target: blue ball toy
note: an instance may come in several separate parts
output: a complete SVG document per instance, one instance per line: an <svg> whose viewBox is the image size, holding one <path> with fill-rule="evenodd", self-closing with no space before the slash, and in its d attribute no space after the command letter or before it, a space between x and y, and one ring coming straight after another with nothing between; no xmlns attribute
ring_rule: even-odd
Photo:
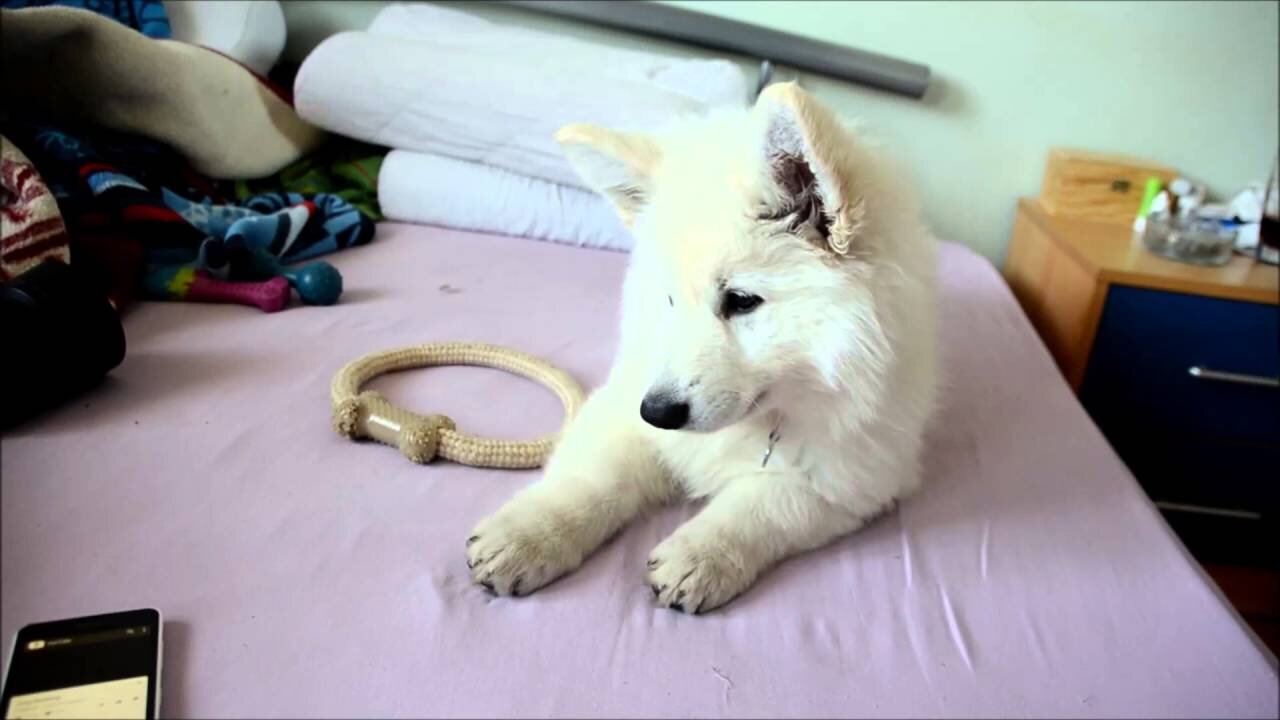
<svg viewBox="0 0 1280 720"><path fill-rule="evenodd" d="M283 276L296 291L303 303L310 305L331 305L337 302L343 290L342 274L328 262L318 261L295 267L284 266L275 256L264 250L247 248L250 258L250 264L255 274L267 276Z"/></svg>
<svg viewBox="0 0 1280 720"><path fill-rule="evenodd" d="M295 268L281 268L280 274L286 278L298 293L304 303L310 305L331 305L337 302L343 290L343 280L339 271L327 262L317 261Z"/></svg>

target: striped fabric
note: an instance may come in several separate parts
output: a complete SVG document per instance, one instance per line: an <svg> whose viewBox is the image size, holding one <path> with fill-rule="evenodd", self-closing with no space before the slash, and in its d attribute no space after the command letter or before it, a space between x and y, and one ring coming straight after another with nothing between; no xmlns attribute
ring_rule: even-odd
<svg viewBox="0 0 1280 720"><path fill-rule="evenodd" d="M7 281L49 258L69 263L70 255L67 232L54 197L30 160L4 136L0 136L0 281Z"/></svg>

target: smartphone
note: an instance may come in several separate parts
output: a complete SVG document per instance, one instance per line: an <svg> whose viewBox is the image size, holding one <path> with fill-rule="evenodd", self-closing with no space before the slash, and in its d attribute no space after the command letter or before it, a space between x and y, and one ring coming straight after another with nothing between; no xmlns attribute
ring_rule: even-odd
<svg viewBox="0 0 1280 720"><path fill-rule="evenodd" d="M154 719L158 717L161 667L161 614L153 608L32 624L22 628L16 635L10 654L0 707L0 718L85 718Z"/></svg>

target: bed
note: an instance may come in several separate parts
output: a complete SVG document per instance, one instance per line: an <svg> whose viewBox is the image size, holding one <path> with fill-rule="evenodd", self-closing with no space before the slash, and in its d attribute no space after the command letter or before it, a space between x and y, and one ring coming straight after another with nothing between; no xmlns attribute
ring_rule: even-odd
<svg viewBox="0 0 1280 720"><path fill-rule="evenodd" d="M470 527L538 474L410 463L390 447L344 441L329 428L328 383L340 365L372 350L432 340L469 339L508 344L547 357L590 387L603 381L614 347L618 293L625 254L386 222L372 244L332 256L348 286L341 305L264 315L242 307L144 303L127 316L128 357L101 386L68 406L24 426L3 438L0 613L6 638L28 622L140 606L157 606L166 615L163 712L166 716L769 717L1184 716L1277 717L1277 665L1187 554L1081 408L992 265L964 247L945 243L940 256L945 384L942 407L928 441L926 490L854 536L785 563L742 598L704 617L657 609L643 580L647 552L694 510L675 507L638 521L572 575L525 599L493 598L469 582L462 545ZM518 438L555 428L561 411L555 397L535 384L488 369L444 368L384 377L376 385L410 407L451 414L465 430Z"/></svg>

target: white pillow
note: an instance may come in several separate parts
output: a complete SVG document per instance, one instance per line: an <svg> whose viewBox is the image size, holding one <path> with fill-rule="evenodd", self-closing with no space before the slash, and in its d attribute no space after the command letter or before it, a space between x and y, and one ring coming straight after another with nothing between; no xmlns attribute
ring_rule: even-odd
<svg viewBox="0 0 1280 720"><path fill-rule="evenodd" d="M214 49L240 62L261 75L267 75L280 57L286 41L286 28L283 10L278 0L165 0L164 5L168 16L174 39Z"/></svg>

